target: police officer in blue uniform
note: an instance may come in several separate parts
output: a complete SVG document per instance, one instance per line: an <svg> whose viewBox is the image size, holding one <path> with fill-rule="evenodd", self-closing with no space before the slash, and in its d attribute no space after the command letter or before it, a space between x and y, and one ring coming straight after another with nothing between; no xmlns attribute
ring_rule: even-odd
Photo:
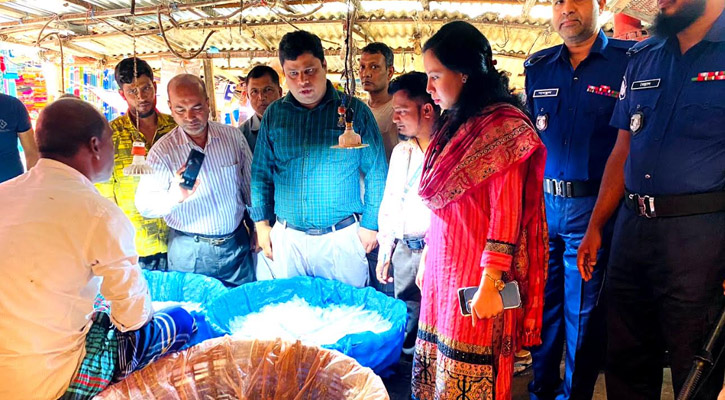
<svg viewBox="0 0 725 400"><path fill-rule="evenodd" d="M668 350L675 394L680 391L692 364L723 304L722 283L725 276L725 12L725 0L659 0L660 11L654 25L655 36L638 44L630 50L630 59L611 124L619 129L617 142L607 164L599 197L579 253L583 275L597 274L600 264L591 265L600 243L602 226L623 199L614 228L606 287L608 298L608 341L606 380L608 398L633 400L660 398L664 349ZM703 385L698 398L714 400L723 384L723 363L719 362Z"/></svg>
<svg viewBox="0 0 725 400"><path fill-rule="evenodd" d="M564 399L590 399L600 369L603 365L605 344L604 311L598 304L604 271L596 270L588 282L583 281L576 264L577 250L584 235L595 203L606 161L616 141L618 131L609 124L628 59L626 53L635 43L607 38L599 28L599 16L604 9L605 0L555 0L553 4L552 25L565 43L533 54L525 63L527 104L538 131L547 148L544 192L549 230L550 256L548 278L546 285L541 345L532 349L534 377L529 386L530 397L535 400ZM566 355L564 380L559 375L564 346Z"/></svg>

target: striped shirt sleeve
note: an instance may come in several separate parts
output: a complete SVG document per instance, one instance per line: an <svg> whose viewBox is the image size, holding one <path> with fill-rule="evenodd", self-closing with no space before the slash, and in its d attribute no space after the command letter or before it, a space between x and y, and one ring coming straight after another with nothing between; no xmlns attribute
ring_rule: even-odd
<svg viewBox="0 0 725 400"><path fill-rule="evenodd" d="M171 186L175 173L164 159L164 153L166 150L165 141L159 143L151 149L147 158L148 165L152 167L154 173L149 175L144 175L140 178L136 193L135 204L140 214L147 218L157 218L169 215L172 211L174 206L178 204L178 200L170 191Z"/></svg>
<svg viewBox="0 0 725 400"><path fill-rule="evenodd" d="M523 207L523 188L528 162L524 161L490 178L488 184L488 195L490 203L490 218L486 244L481 259L481 266L506 271L510 270L519 236Z"/></svg>
<svg viewBox="0 0 725 400"><path fill-rule="evenodd" d="M242 177L247 182L243 182L241 189L243 202L247 207L251 206L251 186L249 180L251 176L251 172L252 152L246 138L242 135L234 135L238 138L240 151L242 156L240 161L241 165Z"/></svg>

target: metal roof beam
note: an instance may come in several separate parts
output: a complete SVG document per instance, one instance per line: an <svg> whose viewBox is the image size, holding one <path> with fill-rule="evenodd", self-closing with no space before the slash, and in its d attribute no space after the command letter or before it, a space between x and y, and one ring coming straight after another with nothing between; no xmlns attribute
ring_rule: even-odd
<svg viewBox="0 0 725 400"><path fill-rule="evenodd" d="M0 4L0 12L6 15L7 17L12 18L17 20L19 21L10 22L11 25L16 24L21 20L29 15L28 13Z"/></svg>
<svg viewBox="0 0 725 400"><path fill-rule="evenodd" d="M233 50L229 51L222 50L218 53L202 53L196 58L201 59L217 59L240 58L248 59L257 58L277 58L279 55L277 51L258 50L242 51ZM175 56L170 52L160 52L158 53L146 54L138 53L137 55L145 59L166 58ZM526 54L510 53L494 53L494 57L504 57L522 59L526 58ZM409 48L402 48L392 49L394 54L398 55L405 54L411 54L415 50L410 46ZM324 51L325 56L340 56L340 49L328 49ZM109 57L110 61L119 60L123 57Z"/></svg>
<svg viewBox="0 0 725 400"><path fill-rule="evenodd" d="M194 8L207 7L234 7L239 5L239 1L220 0L215 1L207 1L188 3L176 3L174 9L181 11ZM131 15L131 8L120 8L95 11L94 17L99 18L122 17L127 17ZM500 4L521 4L519 0L445 0L439 2L477 3ZM285 3L290 6L299 5L313 5L318 4L322 1L325 3L335 3L342 2L341 0L290 0ZM41 25L56 17L34 17L23 17L19 22L24 25ZM89 17L85 11L80 13L74 13L62 14L58 16L58 20L65 21L75 21L84 20ZM134 16L143 16L156 14L158 6L151 6L149 7L136 7ZM0 28L6 27L17 26L18 22L8 22L0 23ZM74 4L88 2L81 0L68 1Z"/></svg>
<svg viewBox="0 0 725 400"><path fill-rule="evenodd" d="M216 1L207 1L201 2L176 4L174 9L179 11L206 6L211 6L234 5L239 3L226 0L222 1ZM120 8L118 9L112 9L96 11L94 17L99 18L124 17L131 15L131 8ZM56 18L60 21L73 21L84 20L88 18L86 11L81 13L75 13L61 14ZM43 24L56 17L54 16L50 17L26 17L21 19L20 23L26 25L34 25ZM151 6L149 7L136 7L134 16L155 15L158 10L158 6ZM12 26L16 26L19 22L6 22L0 24L0 28ZM167 11L172 9L166 7Z"/></svg>
<svg viewBox="0 0 725 400"><path fill-rule="evenodd" d="M468 21L476 25L505 26L509 28L528 29L535 28L544 29L548 29L549 24L529 24L481 20L479 19L471 19ZM359 17L360 27L380 23L386 24L407 23L414 23L415 21L411 18L368 19L364 16ZM239 22L231 23L195 26L182 26L176 29L187 31L233 28L238 27ZM110 31L112 32L73 36L70 40L74 41L119 36L125 34L117 31ZM342 19L332 19L328 20L291 20L294 24L300 26L304 25L323 24L339 24ZM248 27L263 26L276 26L287 25L287 21L278 20L274 21L247 22L243 23ZM160 31L157 29L143 29L134 31L136 36L156 35ZM425 23L437 22L444 23L446 20L433 20L427 19ZM171 26L167 29L172 30Z"/></svg>

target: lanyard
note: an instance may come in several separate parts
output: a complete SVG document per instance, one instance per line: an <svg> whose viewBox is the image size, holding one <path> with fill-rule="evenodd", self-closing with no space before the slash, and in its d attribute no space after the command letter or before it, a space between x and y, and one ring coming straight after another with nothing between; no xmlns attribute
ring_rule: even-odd
<svg viewBox="0 0 725 400"><path fill-rule="evenodd" d="M401 198L401 207L405 202L407 194L413 185L420 176L422 169L423 163L420 163L417 168L409 179L407 179L410 175L410 165L412 157L412 152L415 150L411 148L409 151L409 155L408 160L406 171L406 176L407 181L404 187L403 192ZM399 234L403 235L405 231L405 218L403 218L403 229ZM402 213L400 214L404 216L406 214ZM417 139L416 142L417 145Z"/></svg>

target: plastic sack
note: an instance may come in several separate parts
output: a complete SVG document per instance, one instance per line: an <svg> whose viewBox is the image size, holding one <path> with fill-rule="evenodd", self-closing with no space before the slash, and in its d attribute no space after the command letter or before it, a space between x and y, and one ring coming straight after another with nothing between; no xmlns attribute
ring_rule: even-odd
<svg viewBox="0 0 725 400"><path fill-rule="evenodd" d="M169 301L199 303L202 310L189 312L193 317L197 326L197 331L183 348L187 348L208 339L222 336L224 332L216 329L208 323L205 309L209 307L215 300L229 291L219 280L199 274L171 271L167 272L142 270L143 274L147 281L152 301Z"/></svg>
<svg viewBox="0 0 725 400"><path fill-rule="evenodd" d="M169 355L132 374L124 380L106 389L94 398L107 400L126 399L213 399L342 400L379 400L390 399L381 379L369 369L362 367L351 358L337 352L303 345L299 342L235 340L229 336L210 340L189 349Z"/></svg>
<svg viewBox="0 0 725 400"><path fill-rule="evenodd" d="M380 293L369 287L361 289L336 281L303 276L293 278L262 281L246 284L230 290L215 300L207 309L208 320L216 329L231 335L230 324L236 317L258 312L266 305L290 301L295 296L303 299L313 306L324 307L328 305L339 305L362 306L367 310L375 311L391 322L392 327L383 333L363 332L346 335L335 343L323 347L341 352L355 359L363 366L371 368L379 375L385 377L393 373L392 369L399 361L403 341L407 315L405 303Z"/></svg>

